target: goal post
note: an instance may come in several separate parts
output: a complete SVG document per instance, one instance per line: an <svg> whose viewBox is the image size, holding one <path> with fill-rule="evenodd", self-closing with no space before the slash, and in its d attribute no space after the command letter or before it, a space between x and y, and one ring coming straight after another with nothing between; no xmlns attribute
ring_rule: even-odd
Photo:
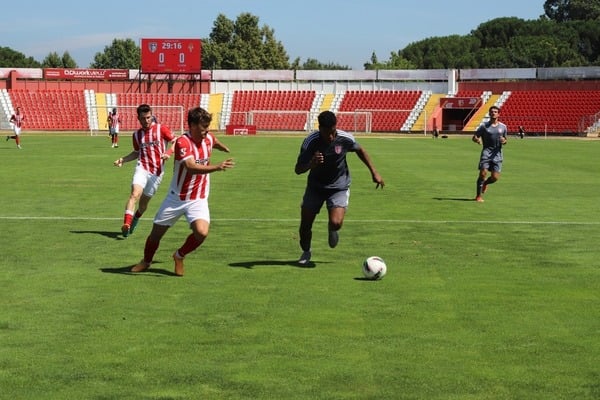
<svg viewBox="0 0 600 400"><path fill-rule="evenodd" d="M137 118L137 106L122 106L96 105L94 106L89 106L89 113L88 118L90 135L94 136L99 134L108 135L109 129L107 121L108 114L113 108L117 108L118 114L120 119L119 130L119 134L130 133L140 128L139 122ZM174 133L183 134L186 128L186 112L183 106L176 105L170 106L150 105L158 123L168 126Z"/></svg>
<svg viewBox="0 0 600 400"><path fill-rule="evenodd" d="M372 133L372 128L373 114L372 110L356 110L354 111L340 111L336 112L337 120L337 127L345 131L352 132L355 134L360 133Z"/></svg>

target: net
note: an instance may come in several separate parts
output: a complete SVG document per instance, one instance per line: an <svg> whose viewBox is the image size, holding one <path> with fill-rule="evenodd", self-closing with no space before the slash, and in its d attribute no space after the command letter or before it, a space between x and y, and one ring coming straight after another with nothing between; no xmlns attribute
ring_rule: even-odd
<svg viewBox="0 0 600 400"><path fill-rule="evenodd" d="M89 117L90 135L104 134L108 135L109 125L107 120L109 112L116 107L120 118L119 133L130 133L140 128L140 125L137 116L137 106L111 106L106 105L102 106L89 106ZM160 124L168 126L174 133L183 134L185 129L185 125L186 117L183 106L163 106L151 105L155 117Z"/></svg>

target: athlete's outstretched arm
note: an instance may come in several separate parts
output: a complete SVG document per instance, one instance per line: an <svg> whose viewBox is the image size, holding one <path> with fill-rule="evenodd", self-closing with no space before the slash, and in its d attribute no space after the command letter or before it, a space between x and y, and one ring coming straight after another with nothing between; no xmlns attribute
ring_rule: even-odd
<svg viewBox="0 0 600 400"><path fill-rule="evenodd" d="M376 189L380 187L383 189L385 185L384 181L380 174L378 173L373 164L367 151L363 147L359 147L361 148L356 152L359 158L367 167L371 173L373 182L376 183Z"/></svg>

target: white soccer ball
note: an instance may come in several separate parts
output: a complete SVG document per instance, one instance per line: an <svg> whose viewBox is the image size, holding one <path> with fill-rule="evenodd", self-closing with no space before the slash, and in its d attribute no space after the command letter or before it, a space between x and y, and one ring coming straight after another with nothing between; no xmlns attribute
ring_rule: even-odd
<svg viewBox="0 0 600 400"><path fill-rule="evenodd" d="M387 269L386 264L383 259L377 256L371 256L364 260L362 267L363 274L367 279L372 280L377 280L381 279L386 275Z"/></svg>

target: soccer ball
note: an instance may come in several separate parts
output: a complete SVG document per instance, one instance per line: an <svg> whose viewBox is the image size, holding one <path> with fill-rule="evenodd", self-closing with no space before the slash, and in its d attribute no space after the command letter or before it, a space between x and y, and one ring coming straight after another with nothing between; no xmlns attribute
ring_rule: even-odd
<svg viewBox="0 0 600 400"><path fill-rule="evenodd" d="M377 280L381 279L386 275L387 269L386 264L383 259L377 256L371 256L364 260L362 267L363 274L367 279L372 280Z"/></svg>

